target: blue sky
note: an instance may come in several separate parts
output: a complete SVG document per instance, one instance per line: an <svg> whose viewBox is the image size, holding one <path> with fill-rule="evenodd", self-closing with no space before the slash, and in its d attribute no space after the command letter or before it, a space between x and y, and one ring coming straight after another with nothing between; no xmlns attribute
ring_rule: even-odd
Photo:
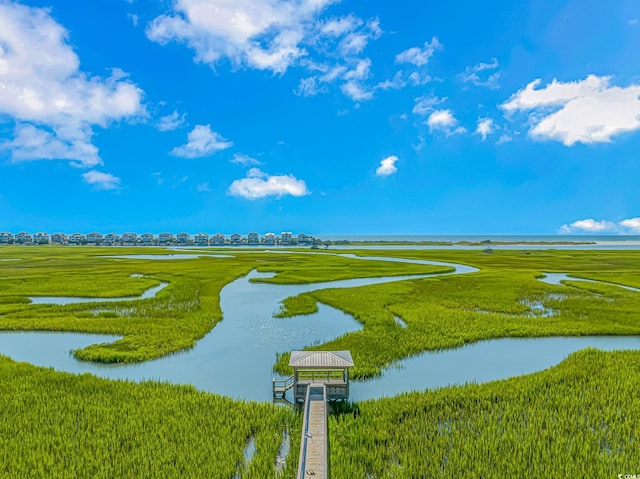
<svg viewBox="0 0 640 479"><path fill-rule="evenodd" d="M617 0L451 2L316 0L55 0L0 1L0 231L193 232L303 231L309 234L467 234L640 233L640 8L637 2Z"/></svg>

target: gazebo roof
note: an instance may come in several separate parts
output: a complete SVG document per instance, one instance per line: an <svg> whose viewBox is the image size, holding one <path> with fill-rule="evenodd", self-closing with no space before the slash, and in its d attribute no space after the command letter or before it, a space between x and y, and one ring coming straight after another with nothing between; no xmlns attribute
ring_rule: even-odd
<svg viewBox="0 0 640 479"><path fill-rule="evenodd" d="M327 368L346 368L354 366L350 351L291 351L289 366L296 367Z"/></svg>

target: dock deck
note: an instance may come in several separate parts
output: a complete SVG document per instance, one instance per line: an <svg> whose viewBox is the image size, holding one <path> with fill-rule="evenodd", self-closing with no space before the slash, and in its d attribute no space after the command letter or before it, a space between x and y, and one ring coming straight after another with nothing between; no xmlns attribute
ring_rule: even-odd
<svg viewBox="0 0 640 479"><path fill-rule="evenodd" d="M329 479L328 460L327 421L328 408L326 399L327 395L325 384L313 384L308 385L305 401L305 405L299 463L297 479Z"/></svg>

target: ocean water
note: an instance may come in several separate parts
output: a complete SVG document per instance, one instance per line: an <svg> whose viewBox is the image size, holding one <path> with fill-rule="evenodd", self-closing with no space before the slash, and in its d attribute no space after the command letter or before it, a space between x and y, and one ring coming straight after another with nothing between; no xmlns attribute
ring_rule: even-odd
<svg viewBox="0 0 640 479"><path fill-rule="evenodd" d="M466 242L479 242L488 240L494 242L584 242L609 243L640 243L640 235L490 235L377 235L324 235L318 234L317 238L328 241L379 242Z"/></svg>

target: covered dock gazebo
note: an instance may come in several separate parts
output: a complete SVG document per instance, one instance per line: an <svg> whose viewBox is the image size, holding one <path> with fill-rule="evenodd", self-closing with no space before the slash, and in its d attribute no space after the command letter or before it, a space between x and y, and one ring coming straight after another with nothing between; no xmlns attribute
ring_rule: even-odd
<svg viewBox="0 0 640 479"><path fill-rule="evenodd" d="M308 385L325 385L328 400L347 400L349 395L349 380L348 369L354 366L350 351L291 351L289 366L294 369L293 384L293 393L295 401L304 400Z"/></svg>

